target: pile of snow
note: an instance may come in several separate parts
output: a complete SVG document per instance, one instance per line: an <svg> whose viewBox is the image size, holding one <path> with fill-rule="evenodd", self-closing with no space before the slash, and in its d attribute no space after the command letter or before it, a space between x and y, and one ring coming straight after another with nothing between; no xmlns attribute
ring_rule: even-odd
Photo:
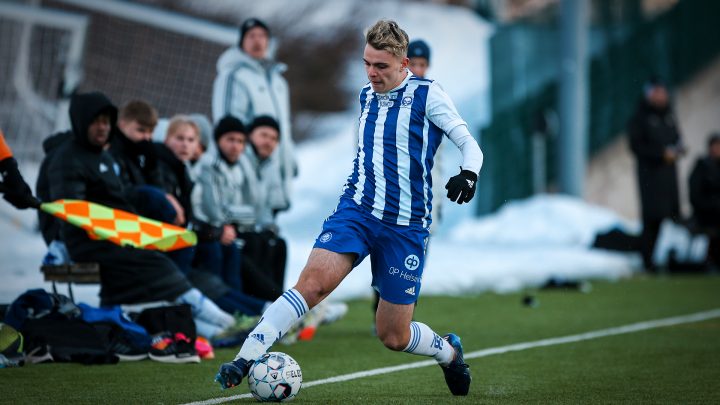
<svg viewBox="0 0 720 405"><path fill-rule="evenodd" d="M514 245L569 246L590 247L596 235L615 228L629 231L632 227L615 213L605 208L588 204L577 198L559 195L539 195L531 198L507 203L494 215L465 222L452 231L451 239L455 241L470 241L479 245Z"/></svg>

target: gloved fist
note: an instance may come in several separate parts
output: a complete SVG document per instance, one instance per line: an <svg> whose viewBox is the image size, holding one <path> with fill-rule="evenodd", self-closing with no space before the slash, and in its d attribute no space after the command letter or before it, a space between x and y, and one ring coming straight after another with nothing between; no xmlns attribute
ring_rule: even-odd
<svg viewBox="0 0 720 405"><path fill-rule="evenodd" d="M469 202L474 196L476 188L477 174L468 170L462 170L458 175L451 177L445 187L448 191L447 196L450 200L460 204Z"/></svg>
<svg viewBox="0 0 720 405"><path fill-rule="evenodd" d="M10 157L0 161L0 176L2 176L2 187L1 189L4 194L4 198L18 209L23 209L31 207L38 208L41 202L32 195L32 191L22 177L18 169L17 164L14 158Z"/></svg>

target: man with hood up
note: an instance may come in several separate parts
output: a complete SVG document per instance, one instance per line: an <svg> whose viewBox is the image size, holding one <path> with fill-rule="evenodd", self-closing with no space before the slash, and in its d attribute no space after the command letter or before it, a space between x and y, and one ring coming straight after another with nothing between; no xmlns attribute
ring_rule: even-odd
<svg viewBox="0 0 720 405"><path fill-rule="evenodd" d="M102 305L134 304L161 301L190 304L200 335L211 337L234 325L234 318L220 309L193 287L171 260L159 252L118 246L109 242L90 239L83 229L62 223L60 233L73 261L80 262L97 262L100 266L101 287L100 296ZM106 150L117 118L117 109L103 93L75 94L71 100L69 113L73 137L59 146L48 166L49 186L49 196L51 200L64 199L76 199L89 201L135 213L134 207L127 200L118 165Z"/></svg>
<svg viewBox="0 0 720 405"><path fill-rule="evenodd" d="M289 93L288 85L282 74L287 69L286 65L272 60L269 50L271 36L269 27L259 19L251 18L241 24L239 44L225 51L218 60L217 65L218 74L214 83L212 104L213 120L216 125L223 116L232 115L247 125L260 116L271 116L278 122L282 136L276 154L278 158L277 170L282 183L281 196L285 201L284 205L287 209L291 202L291 180L297 173L297 165L291 131Z"/></svg>

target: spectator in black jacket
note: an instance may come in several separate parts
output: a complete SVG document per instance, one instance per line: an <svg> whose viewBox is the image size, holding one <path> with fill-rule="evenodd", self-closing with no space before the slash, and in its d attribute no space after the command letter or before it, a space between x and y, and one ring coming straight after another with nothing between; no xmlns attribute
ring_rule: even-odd
<svg viewBox="0 0 720 405"><path fill-rule="evenodd" d="M96 262L100 264L101 282L101 305L133 304L160 301L190 304L199 333L207 337L212 337L236 324L234 318L223 311L192 286L175 264L163 254L153 251L118 246L106 241L93 240L80 228L63 223L60 232L72 259L79 262ZM117 109L103 93L74 94L70 104L70 120L72 128L72 140L62 143L49 163L48 168L50 199L74 199L85 200L135 213L134 207L127 200L123 184L119 176L119 166L106 150L116 120Z"/></svg>
<svg viewBox="0 0 720 405"><path fill-rule="evenodd" d="M691 173L689 180L690 201L693 208L693 214L695 222L702 230L708 233L710 239L709 254L710 263L716 266L720 264L720 133L714 133L709 136L708 143L708 155L698 159Z"/></svg>
<svg viewBox="0 0 720 405"><path fill-rule="evenodd" d="M628 123L628 132L631 148L637 160L637 174L640 196L643 230L641 238L641 251L645 269L654 272L655 267L652 261L652 255L662 221L666 218L674 220L679 219L680 211L677 171L677 162L684 153L681 136L671 107L667 88L660 80L653 78L646 83L643 96L639 103L635 113Z"/></svg>
<svg viewBox="0 0 720 405"><path fill-rule="evenodd" d="M128 190L129 199L141 215L177 225L185 224L184 211L181 205L171 194L163 192L159 187L161 182L155 149L151 140L153 131L158 121L157 111L147 102L138 100L128 102L120 111L117 124L118 132L111 142L110 151L119 166L121 179Z"/></svg>

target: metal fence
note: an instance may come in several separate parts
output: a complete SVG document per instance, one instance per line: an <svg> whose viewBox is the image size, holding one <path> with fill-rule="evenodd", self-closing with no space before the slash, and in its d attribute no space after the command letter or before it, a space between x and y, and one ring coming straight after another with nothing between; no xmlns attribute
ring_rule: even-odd
<svg viewBox="0 0 720 405"><path fill-rule="evenodd" d="M688 79L720 53L720 22L720 2L711 0L683 0L665 12L650 19L645 19L638 13L598 13L590 30L589 65L589 154L606 145L621 133L638 100L644 82L654 73L673 86ZM553 135L553 117L557 102L557 80L559 48L558 29L552 16L543 22L525 22L499 27L491 41L491 100L493 111L490 125L482 130L480 139L486 157L479 185L483 189L478 204L478 212L485 213L493 210L509 200L527 197L533 194L533 135L542 134L547 154L544 165L548 190L552 191L557 177L556 156L556 139ZM616 4L635 5L635 0L610 2Z"/></svg>

